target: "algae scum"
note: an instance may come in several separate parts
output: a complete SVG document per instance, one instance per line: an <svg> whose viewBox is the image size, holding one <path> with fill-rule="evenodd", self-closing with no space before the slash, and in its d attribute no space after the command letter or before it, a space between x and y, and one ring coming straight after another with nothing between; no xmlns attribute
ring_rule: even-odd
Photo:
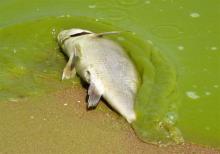
<svg viewBox="0 0 220 154"><path fill-rule="evenodd" d="M114 30L120 30L110 25L99 23L92 19L82 20L78 18L62 17L64 18L50 18L17 25L2 29L0 32L1 52L0 57L1 59L0 64L1 68L0 79L0 99L3 101L14 101L35 95L41 95L47 92L51 92L65 87L72 86L72 81L61 82L60 79L62 72L62 70L66 62L63 55L57 45L56 39L57 33L64 29L78 27L91 30L97 32L109 31ZM141 83L137 97L135 108L137 115L137 120L133 124L134 129L140 138L147 142L162 144L167 144L173 142L177 142L178 143L183 141L180 131L175 127L177 118L177 111L178 99L176 83L176 77L175 70L159 52L154 49L150 43L142 42L131 33L122 33L124 34L113 36L111 38L123 46L136 65L141 77Z"/></svg>

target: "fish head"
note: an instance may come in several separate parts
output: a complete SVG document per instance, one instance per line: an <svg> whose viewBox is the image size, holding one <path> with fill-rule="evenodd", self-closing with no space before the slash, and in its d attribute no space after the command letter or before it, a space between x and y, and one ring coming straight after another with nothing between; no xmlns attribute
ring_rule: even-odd
<svg viewBox="0 0 220 154"><path fill-rule="evenodd" d="M89 34L93 34L93 32L87 30L75 28L67 30L65 30L61 31L58 35L57 37L59 45L60 45L62 48L66 40L70 39L70 38L74 39L78 38L78 36L86 35Z"/></svg>

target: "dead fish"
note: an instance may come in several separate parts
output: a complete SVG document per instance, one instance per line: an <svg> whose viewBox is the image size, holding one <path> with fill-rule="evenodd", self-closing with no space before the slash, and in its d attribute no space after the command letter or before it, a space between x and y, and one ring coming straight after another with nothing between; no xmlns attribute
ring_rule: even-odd
<svg viewBox="0 0 220 154"><path fill-rule="evenodd" d="M134 109L134 104L137 91L138 83L138 75L134 65L124 50L116 43L111 40L102 37L109 34L117 34L120 32L106 32L97 34L88 30L78 29L70 29L61 31L58 35L58 42L61 47L63 51L69 58L69 59L63 71L62 79L69 79L75 76L76 73L84 80L89 83L88 96L89 94L88 103L88 108L96 107L99 101L102 96L111 106L123 116L124 116L129 123L133 122L137 118Z"/></svg>

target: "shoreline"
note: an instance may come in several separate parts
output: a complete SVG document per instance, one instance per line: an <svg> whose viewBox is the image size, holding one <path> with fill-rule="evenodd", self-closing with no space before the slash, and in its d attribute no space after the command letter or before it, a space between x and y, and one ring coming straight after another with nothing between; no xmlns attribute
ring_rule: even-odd
<svg viewBox="0 0 220 154"><path fill-rule="evenodd" d="M216 149L193 144L178 145L163 147L142 142L135 134L131 126L121 116L114 112L101 101L95 110L86 110L86 90L80 86L72 86L74 87L59 90L59 91L51 93L46 96L36 97L19 102L1 103L0 106L0 117L4 115L4 119L0 119L0 123L2 127L0 138L4 138L4 142L0 142L0 152L5 153L48 153L46 154L54 153L71 153L75 152L80 153L143 153L157 154L196 153L205 153L218 154L220 151Z"/></svg>

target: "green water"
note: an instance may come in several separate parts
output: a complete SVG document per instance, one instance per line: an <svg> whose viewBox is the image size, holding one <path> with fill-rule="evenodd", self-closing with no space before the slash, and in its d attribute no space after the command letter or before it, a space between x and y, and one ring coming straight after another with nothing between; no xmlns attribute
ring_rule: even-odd
<svg viewBox="0 0 220 154"><path fill-rule="evenodd" d="M33 30L38 28L37 27L29 26L21 27L23 26L17 26L1 30L0 35L1 44L0 51L1 51L0 58L1 60L0 65L1 69L0 78L0 100L4 100L15 101L30 96L37 95L52 91L52 89L59 89L64 85L60 85L60 74L62 71L62 64L64 65L65 61L62 56L58 53L58 47L55 42L51 36L50 31L46 30Z"/></svg>
<svg viewBox="0 0 220 154"><path fill-rule="evenodd" d="M72 28L74 22L57 22L65 19L71 16L84 16L93 17L96 21L108 23L126 30L129 30L136 33L139 38L147 42L148 46L156 47L165 58L170 62L167 71L156 73L155 81L161 85L160 81L166 81L170 86L162 86L167 93L160 93L161 89L157 90L158 86L156 84L146 92L150 98L149 104L144 104L144 107L150 105L146 113L149 118L150 113L155 113L149 120L149 124L153 123L162 124L162 130L158 129L152 129L158 134L157 130L163 134L156 140L165 139L164 133L171 132L177 132L177 139L179 131L172 125L176 125L174 121L177 119L177 125L186 141L201 144L219 147L220 143L220 128L219 119L220 115L219 110L220 75L219 71L220 65L219 59L220 55L219 51L220 45L219 31L220 23L218 19L220 5L218 0L204 1L180 1L170 0L152 1L130 0L105 2L103 1L76 1L72 2L66 1L33 1L29 2L24 0L16 1L2 1L0 6L1 12L0 18L1 34L1 71L0 77L1 87L1 99L9 97L9 101L16 101L16 99L61 88L67 86L64 82L61 87L59 80L65 61L58 52L58 48L54 39L53 32L53 28L55 28L55 34L60 29L56 27ZM49 25L44 25L44 22L33 21L48 16L59 16L60 19L48 21ZM32 19L34 24L24 24L19 32L19 26L8 28L2 28ZM153 132L147 134L138 130L138 134L146 137L151 141L156 138ZM164 58L160 59L156 58L154 62L160 71L160 63L164 64ZM137 122L135 125L140 128L151 130L148 126ZM91 30L105 30L105 28L89 26L85 24L81 27L91 27ZM174 90L173 97L165 97ZM159 106L152 104L155 102L163 102ZM142 111L137 115L140 117L145 117ZM148 66L144 60L141 65ZM174 119L170 124L169 118ZM143 108L136 107L138 111ZM150 128L158 128L155 125ZM35 35L30 36L32 31ZM176 76L172 72L176 71ZM165 75L165 79L160 80ZM141 55L141 57L150 55ZM141 98L141 92L138 97ZM149 72L152 68L147 69ZM158 75L162 72L162 76ZM4 80L9 78L12 80ZM11 84L13 88L9 88ZM149 111L151 108L153 112Z"/></svg>

